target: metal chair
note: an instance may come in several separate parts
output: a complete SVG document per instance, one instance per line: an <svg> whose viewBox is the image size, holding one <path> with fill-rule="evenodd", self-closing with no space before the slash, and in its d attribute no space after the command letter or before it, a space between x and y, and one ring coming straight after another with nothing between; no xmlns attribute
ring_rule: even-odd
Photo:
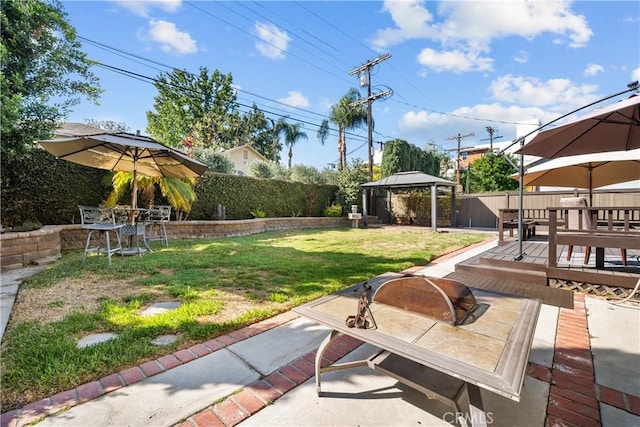
<svg viewBox="0 0 640 427"><path fill-rule="evenodd" d="M120 233L120 229L125 225L116 223L114 212L111 208L83 206L79 205L82 229L89 230L85 246L82 262L83 266L88 254L92 252L99 253L106 253L109 267L111 264L111 255L119 251L123 257ZM96 246L90 247L91 240L94 232L99 232L96 241ZM112 234L116 239L117 243L116 247L111 245ZM101 243L104 238L106 248L102 247Z"/></svg>
<svg viewBox="0 0 640 427"><path fill-rule="evenodd" d="M149 227L149 232L145 233L147 236L147 241L159 241L164 242L165 246L168 247L168 239L165 226L165 222L170 221L171 209L171 205L156 205L158 206L153 206L148 210L145 222L145 227Z"/></svg>

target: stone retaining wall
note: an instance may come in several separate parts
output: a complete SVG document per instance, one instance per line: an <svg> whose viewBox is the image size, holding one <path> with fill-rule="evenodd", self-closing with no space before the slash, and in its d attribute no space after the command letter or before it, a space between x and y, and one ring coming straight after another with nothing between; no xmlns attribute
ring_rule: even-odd
<svg viewBox="0 0 640 427"><path fill-rule="evenodd" d="M38 230L29 232L7 233L0 235L0 266L2 270L18 268L46 260L58 258L63 253L70 250L83 249L86 241L87 231L82 229L79 224L69 225L46 226ZM346 227L352 223L345 217L336 218L328 217L286 217L284 218L260 218L245 220L213 221L173 221L165 223L168 239L197 238L214 238L249 235L269 231L292 229Z"/></svg>

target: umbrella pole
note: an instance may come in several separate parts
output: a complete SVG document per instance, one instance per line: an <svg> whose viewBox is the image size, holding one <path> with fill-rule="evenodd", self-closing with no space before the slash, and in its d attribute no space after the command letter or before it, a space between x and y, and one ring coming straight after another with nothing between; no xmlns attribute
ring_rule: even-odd
<svg viewBox="0 0 640 427"><path fill-rule="evenodd" d="M519 196L518 219L518 256L513 259L516 261L520 261L524 258L523 247L523 203L524 161L524 155L520 154L519 175ZM524 138L522 138L520 142L521 148L524 144Z"/></svg>
<svg viewBox="0 0 640 427"><path fill-rule="evenodd" d="M592 188L592 170L593 170L592 166L589 166L588 170L589 178L589 206L592 207L593 207L593 202L592 197L593 199Z"/></svg>
<svg viewBox="0 0 640 427"><path fill-rule="evenodd" d="M132 190L131 207L136 210L137 206L137 159L135 155L133 158L133 177ZM135 221L135 211L132 211L131 218L131 224L134 225Z"/></svg>

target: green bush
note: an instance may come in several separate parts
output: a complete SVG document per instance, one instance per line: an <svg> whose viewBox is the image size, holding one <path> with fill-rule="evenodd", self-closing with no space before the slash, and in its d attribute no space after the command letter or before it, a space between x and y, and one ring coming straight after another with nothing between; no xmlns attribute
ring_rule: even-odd
<svg viewBox="0 0 640 427"><path fill-rule="evenodd" d="M255 218L266 218L267 216L267 212L261 209L257 209L255 210L250 212L251 214Z"/></svg>
<svg viewBox="0 0 640 427"><path fill-rule="evenodd" d="M333 204L325 208L323 213L325 217L341 217L342 215L342 206L337 204Z"/></svg>

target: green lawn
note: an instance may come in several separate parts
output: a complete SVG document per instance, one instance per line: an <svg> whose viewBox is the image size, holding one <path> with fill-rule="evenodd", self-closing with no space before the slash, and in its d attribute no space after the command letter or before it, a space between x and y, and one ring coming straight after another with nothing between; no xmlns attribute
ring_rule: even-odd
<svg viewBox="0 0 640 427"><path fill-rule="evenodd" d="M74 387L245 326L309 301L388 271L397 272L415 265L423 265L444 254L485 239L488 235L460 233L433 233L425 228L386 227L382 228L281 231L236 238L173 240L168 248L158 245L153 246L154 252L140 257L114 258L112 267L107 267L105 257L89 257L84 267L80 266L81 252L70 253L44 271L28 279L22 284L2 346L0 362L2 407L4 411ZM96 332L114 332L120 336L116 339L82 349L76 348L77 339ZM151 317L140 316L141 310L158 301L177 301L183 303L178 309ZM166 347L153 346L151 340L165 334L178 334L178 341Z"/></svg>

